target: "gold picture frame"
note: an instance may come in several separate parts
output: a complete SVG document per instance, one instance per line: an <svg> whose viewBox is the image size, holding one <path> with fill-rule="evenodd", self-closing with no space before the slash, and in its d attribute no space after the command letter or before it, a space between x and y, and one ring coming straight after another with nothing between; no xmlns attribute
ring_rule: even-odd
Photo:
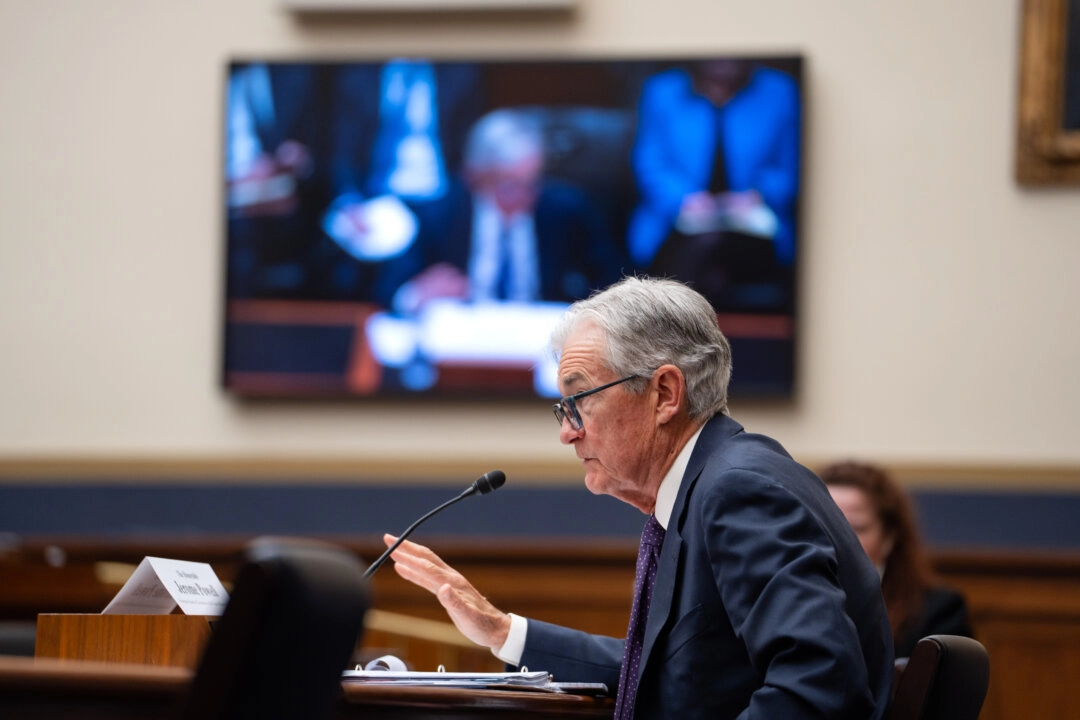
<svg viewBox="0 0 1080 720"><path fill-rule="evenodd" d="M1080 12L1080 0L1024 0L1022 6L1019 97L1017 131L1016 178L1020 184L1038 186L1080 184L1080 130L1064 127L1066 87L1066 74L1080 72L1067 61L1067 49L1080 41L1080 31L1069 30L1080 25L1075 17L1070 23L1069 11Z"/></svg>

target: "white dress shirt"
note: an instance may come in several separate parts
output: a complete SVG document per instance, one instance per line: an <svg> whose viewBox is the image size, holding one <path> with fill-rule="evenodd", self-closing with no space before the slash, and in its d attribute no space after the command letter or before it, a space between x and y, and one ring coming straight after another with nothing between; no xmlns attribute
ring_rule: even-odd
<svg viewBox="0 0 1080 720"><path fill-rule="evenodd" d="M504 218L492 200L478 195L474 200L474 209L469 268L469 274L473 301L505 300L531 303L539 299L539 275L535 228L532 214L520 213ZM508 277L503 281L502 273L508 273Z"/></svg>

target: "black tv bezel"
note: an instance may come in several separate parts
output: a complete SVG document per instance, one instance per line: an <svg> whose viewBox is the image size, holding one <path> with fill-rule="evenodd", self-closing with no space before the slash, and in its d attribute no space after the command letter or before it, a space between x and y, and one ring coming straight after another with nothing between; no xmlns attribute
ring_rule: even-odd
<svg viewBox="0 0 1080 720"><path fill-rule="evenodd" d="M804 213L807 148L805 140L807 132L806 56L801 52L757 52L702 51L690 53L637 55L617 54L593 55L557 55L553 54L460 56L414 53L380 55L290 56L262 56L238 55L227 58L223 65L219 127L221 131L219 167L224 167L228 135L227 110L228 76L236 64L256 63L336 66L356 63L379 64L396 57L428 60L434 63L518 64L539 63L567 64L580 63L652 63L659 66L683 64L703 59L733 57L784 70L795 79L799 92L799 135L798 186L793 209L796 249L790 281L792 304L788 317L791 328L785 352L771 354L787 364L790 369L783 381L767 383L749 383L740 378L738 353L729 390L732 401L790 402L795 400L798 392L801 291L801 277L806 247ZM219 386L227 397L244 402L286 402L290 404L326 403L401 404L420 405L444 402L548 403L550 399L533 392L516 392L478 387L459 392L450 391L354 393L336 389L293 391L254 391L241 389L230 383L226 348L229 329L228 310L230 299L228 292L228 212L223 183L220 202L222 263L219 294L222 304L219 308ZM734 346L737 339L729 335Z"/></svg>

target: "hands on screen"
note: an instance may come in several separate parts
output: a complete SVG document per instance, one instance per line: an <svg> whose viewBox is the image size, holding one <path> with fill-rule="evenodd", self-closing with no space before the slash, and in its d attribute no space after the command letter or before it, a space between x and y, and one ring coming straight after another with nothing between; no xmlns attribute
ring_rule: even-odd
<svg viewBox="0 0 1080 720"><path fill-rule="evenodd" d="M506 641L511 623L510 616L495 607L460 574L428 548L410 541L404 541L391 556L397 575L435 594L457 628L474 643L495 650L501 648ZM398 539L393 535L385 534L383 540L388 547Z"/></svg>
<svg viewBox="0 0 1080 720"><path fill-rule="evenodd" d="M271 217L291 214L298 208L297 181L310 175L312 168L311 153L305 145L288 139L278 147L274 154L264 153L254 158L245 174L229 181L229 204L242 215L248 217Z"/></svg>
<svg viewBox="0 0 1080 720"><path fill-rule="evenodd" d="M395 309L408 314L416 314L429 302L436 299L453 298L467 300L471 292L469 277L452 264L443 262L430 266L405 283L396 296L394 302Z"/></svg>
<svg viewBox="0 0 1080 720"><path fill-rule="evenodd" d="M690 193L683 198L676 224L679 230L689 235L727 230L732 230L770 238L775 234L777 222L775 216L765 203L759 192L753 189L745 191L713 193L706 191Z"/></svg>
<svg viewBox="0 0 1080 720"><path fill-rule="evenodd" d="M750 191L713 193L706 191L700 191L687 194L683 199L680 209L679 218L705 224L713 221L716 216L723 213L736 214L752 211L764 203L761 196L755 189Z"/></svg>

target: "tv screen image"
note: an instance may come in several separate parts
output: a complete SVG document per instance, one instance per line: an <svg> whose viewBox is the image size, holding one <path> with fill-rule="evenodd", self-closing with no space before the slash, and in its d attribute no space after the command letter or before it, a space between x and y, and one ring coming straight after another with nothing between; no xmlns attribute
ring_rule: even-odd
<svg viewBox="0 0 1080 720"><path fill-rule="evenodd" d="M691 58L449 61L407 57L356 62L234 60L227 68L224 121L225 306L223 379L226 390L245 397L556 397L555 362L546 347L549 332L568 304L631 274L676 277L709 297L734 353L732 397L787 396L793 391L801 165L802 63L799 57L716 56Z"/></svg>

